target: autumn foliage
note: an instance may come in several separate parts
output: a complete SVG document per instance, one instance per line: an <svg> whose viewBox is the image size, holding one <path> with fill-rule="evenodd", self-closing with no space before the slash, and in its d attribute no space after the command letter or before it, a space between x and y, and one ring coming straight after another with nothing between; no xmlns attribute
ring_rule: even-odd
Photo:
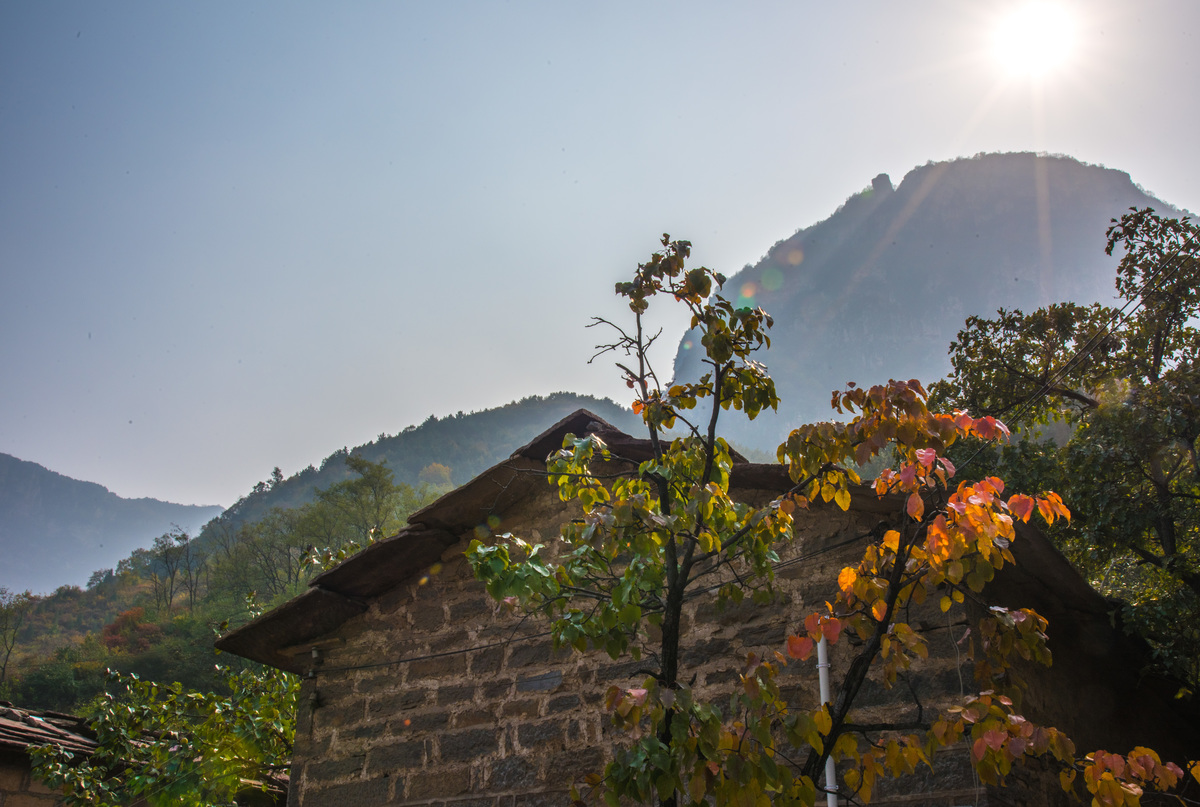
<svg viewBox="0 0 1200 807"><path fill-rule="evenodd" d="M636 464L615 455L596 435L570 436L548 461L549 479L564 501L576 500L583 511L546 546L507 535L491 543L473 542L467 556L494 598L550 619L556 644L640 659L643 645L658 644L641 686L609 688L604 701L612 722L630 738L603 772L591 775L582 793L615 805L622 800L749 806L814 804L827 757L840 762L843 794L866 803L880 778L910 775L944 749L966 745L981 782L1000 784L1016 765L1037 757L1058 768L1064 789L1084 788L1098 805L1135 805L1144 789L1170 790L1185 772L1143 748L1124 758L1099 751L1082 757L1064 732L1026 720L1014 707L1015 661L1050 662L1045 619L1032 610L985 607L971 631L977 692L940 714L886 725L856 724L853 709L869 674L887 686L928 657L927 639L906 621L911 606L935 605L945 612L969 599L978 607L982 590L1006 564L1012 564L1016 522L1070 520L1070 512L1057 493L1007 495L1002 478L961 480L946 451L960 439L1002 440L1009 432L1001 421L964 412L931 413L922 384L908 380L834 393L833 408L848 421L807 425L792 432L777 452L794 485L767 506L751 507L730 499L731 453L715 428L720 415L732 408L752 417L777 403L771 378L750 354L769 344L770 317L760 310L736 309L715 292L724 279L707 269L684 269L691 245L663 238L663 249L616 291L627 298L636 322L629 330L611 324L619 338L600 350L630 357L618 365L638 396L633 405L646 424L654 457ZM727 705L707 702L694 692L680 664L681 609L686 596L715 590L718 601L771 600L778 550L792 540L794 515L818 500L849 509L852 489L863 485L856 469L883 456L890 466L873 481L873 493L895 503L892 516L865 542L863 557L830 580L831 600L797 624L778 651L745 658L739 687ZM702 333L709 372L694 382L661 386L650 364L643 318L652 297L662 292L686 306ZM820 641L835 643L853 636L851 663L840 671L831 702L810 710L792 708L782 697L777 679L783 666L809 658ZM622 461L637 470L613 473Z"/></svg>
<svg viewBox="0 0 1200 807"><path fill-rule="evenodd" d="M112 651L143 652L162 639L162 628L154 623L144 621L145 616L144 609L139 606L119 613L114 621L102 628L101 642Z"/></svg>

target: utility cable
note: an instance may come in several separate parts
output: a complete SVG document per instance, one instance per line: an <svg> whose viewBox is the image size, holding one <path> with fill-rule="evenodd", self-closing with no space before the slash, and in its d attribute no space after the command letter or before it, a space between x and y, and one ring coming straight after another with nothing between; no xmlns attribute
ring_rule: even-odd
<svg viewBox="0 0 1200 807"><path fill-rule="evenodd" d="M1176 261L1186 246L1190 247L1197 237L1193 236L1176 248L1155 273L1148 277L1138 290L1136 295L1128 300L1120 309L1116 311L1103 328L1099 330L1062 365L1018 410L1012 417L1012 423L1019 423L1021 417L1039 400L1047 395L1052 387L1062 380L1071 369L1085 358L1101 344L1104 337L1109 335L1116 324L1122 324L1144 304L1146 292L1152 284L1167 280L1181 267ZM963 469L970 465L986 448L986 443L978 448L967 460L959 465L958 469ZM1130 305L1137 303L1127 312Z"/></svg>

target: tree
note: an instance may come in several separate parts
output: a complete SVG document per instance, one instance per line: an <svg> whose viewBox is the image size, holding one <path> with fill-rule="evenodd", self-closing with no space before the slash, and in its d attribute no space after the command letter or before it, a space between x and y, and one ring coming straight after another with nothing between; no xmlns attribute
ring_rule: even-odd
<svg viewBox="0 0 1200 807"><path fill-rule="evenodd" d="M318 501L337 511L356 533L357 540L361 541L374 534L391 535L399 528L413 496L410 486L395 483L392 473L383 462L374 463L355 455L346 455L344 464L357 476L335 484L317 494Z"/></svg>
<svg viewBox="0 0 1200 807"><path fill-rule="evenodd" d="M0 686L5 682L9 661L17 643L19 635L33 603L33 596L31 592L15 593L4 587L0 587Z"/></svg>
<svg viewBox="0 0 1200 807"><path fill-rule="evenodd" d="M289 764L293 739L295 700L299 684L294 676L265 668L235 672L219 668L225 694L188 691L179 683L164 686L140 680L137 676L109 672L109 691L99 700L88 724L96 734L97 750L84 760L56 745L32 750L35 775L50 786L63 788L68 806L115 807L146 799L148 804L226 804L249 784L264 789L279 785L279 776Z"/></svg>
<svg viewBox="0 0 1200 807"><path fill-rule="evenodd" d="M994 319L971 317L950 348L954 373L934 391L945 404L1008 418L1031 435L1039 428L1058 428L1061 443L1031 440L1002 451L984 451L976 463L1019 475L1036 458L1036 473L1022 482L1053 485L1069 499L1077 516L1070 530L1058 533L1067 550L1104 594L1126 598L1125 620L1155 644L1164 667L1194 683L1200 682L1200 570L1200 333L1195 326L1200 307L1200 229L1187 219L1163 218L1146 209L1131 211L1108 229L1107 254L1122 251L1115 284L1123 305L1119 308L1063 302L1028 314L1001 310Z"/></svg>
<svg viewBox="0 0 1200 807"><path fill-rule="evenodd" d="M184 560L185 546L188 542L188 534L176 526L172 531L165 533L154 540L148 556L148 571L153 587L156 605L160 611L170 611L177 591L177 579Z"/></svg>
<svg viewBox="0 0 1200 807"><path fill-rule="evenodd" d="M451 477L451 471L449 467L441 463L434 462L424 467L420 472L418 478L420 483L427 485L432 489L443 492L453 489L453 483Z"/></svg>
<svg viewBox="0 0 1200 807"><path fill-rule="evenodd" d="M408 515L435 498L439 492L425 484L417 491L407 484L394 482L393 475L384 462L374 463L354 455L347 455L344 462L358 477L337 483L317 493L317 501L304 508L303 529L309 549L303 560L304 568L327 568L382 538L396 533Z"/></svg>
<svg viewBox="0 0 1200 807"><path fill-rule="evenodd" d="M662 249L616 289L634 315L630 329L597 318L617 336L596 355L614 352L647 430L653 457L640 463L619 456L594 435L568 438L548 462L549 480L564 501L577 500L582 514L562 527L559 540L541 546L507 534L490 544L472 541L467 558L493 598L549 620L555 644L641 660L648 676L641 687L608 689L606 703L614 723L630 735L604 772L587 779L595 797L618 802L812 805L820 772L831 757L848 765L846 794L868 801L876 777L910 772L940 749L968 738L982 780L1000 781L1016 760L1047 755L1062 766L1064 788L1083 770L1085 786L1105 804L1120 804L1149 786L1171 786L1183 772L1144 749L1136 750L1137 766L1104 754L1080 761L1063 733L1018 718L1011 699L993 688L1006 680L1010 654L1046 660L1045 620L1030 610L987 609L976 631L982 692L940 718L889 725L855 725L850 714L870 669L880 666L886 685L926 654L924 637L900 619L910 605L937 596L944 611L980 591L997 569L1012 561L1013 520L1040 514L1048 523L1070 515L1056 494L1003 496L1004 483L994 476L955 486L947 450L958 438L997 439L1006 431L993 417L930 413L922 385L908 381L834 394L835 408L854 417L848 424L823 423L795 430L777 451L795 486L762 508L735 502L729 497L730 449L718 435L718 421L731 407L751 418L777 403L773 381L752 355L769 344L770 317L759 309L735 308L716 292L725 279L709 269L685 269L690 243L662 238ZM715 588L719 601L770 600L777 550L792 538L792 514L818 498L848 509L851 485L861 483L856 469L883 454L895 462L874 483L880 495L901 495L906 506L872 536L861 562L838 575L838 595L825 611L812 613L775 656L748 660L729 712L696 696L680 663L681 616L684 599ZM662 293L685 304L702 335L706 373L696 382L661 385L648 357L656 337L645 329L649 302ZM849 632L861 642L831 702L813 710L788 709L774 680L780 667ZM670 439L665 431L678 427L683 435Z"/></svg>

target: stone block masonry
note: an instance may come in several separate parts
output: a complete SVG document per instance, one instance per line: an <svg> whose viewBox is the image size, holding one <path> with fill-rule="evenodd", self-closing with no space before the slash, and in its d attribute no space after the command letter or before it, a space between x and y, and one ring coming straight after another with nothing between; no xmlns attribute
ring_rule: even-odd
<svg viewBox="0 0 1200 807"><path fill-rule="evenodd" d="M613 683L629 687L641 681L634 663L614 662L604 654L554 650L545 624L519 620L496 606L470 572L462 554L472 534L464 534L462 542L445 553L441 572L422 583L413 580L373 602L365 613L345 624L303 684L289 803L301 807L332 805L452 804L458 807L512 807L568 803L567 790L583 775L601 770L620 736L610 729L602 706L603 692ZM860 544L843 545L847 536L865 534L872 519L818 507L813 511L777 581L778 601L768 606L741 605L718 611L711 599L700 597L687 606L684 660L699 695L721 703L739 682L738 671L747 653L781 649L786 632L831 596L838 571L862 552ZM953 610L948 617L933 606L913 618L930 636L931 660L912 681L926 709L934 709L959 696L959 665L965 662L955 648L965 614ZM874 685L865 695L861 716L866 723L913 717L907 694ZM791 704L812 709L818 700L815 664L794 662L783 673L782 686ZM555 502L511 518L502 528L523 536L568 518L568 506ZM845 642L832 648L834 665L845 662L854 649Z"/></svg>
<svg viewBox="0 0 1200 807"><path fill-rule="evenodd" d="M48 788L38 780L32 777L29 759L26 754L8 749L0 749L0 807L57 807L63 803L61 794Z"/></svg>

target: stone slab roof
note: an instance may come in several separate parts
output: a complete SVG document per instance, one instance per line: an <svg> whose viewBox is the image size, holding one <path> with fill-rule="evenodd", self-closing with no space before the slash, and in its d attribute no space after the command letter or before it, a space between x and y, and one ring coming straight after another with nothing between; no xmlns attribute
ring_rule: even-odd
<svg viewBox="0 0 1200 807"><path fill-rule="evenodd" d="M6 701L0 701L0 747L24 752L32 747L50 744L60 745L70 751L89 755L96 749L96 742L84 718L51 711L39 711L20 708Z"/></svg>

